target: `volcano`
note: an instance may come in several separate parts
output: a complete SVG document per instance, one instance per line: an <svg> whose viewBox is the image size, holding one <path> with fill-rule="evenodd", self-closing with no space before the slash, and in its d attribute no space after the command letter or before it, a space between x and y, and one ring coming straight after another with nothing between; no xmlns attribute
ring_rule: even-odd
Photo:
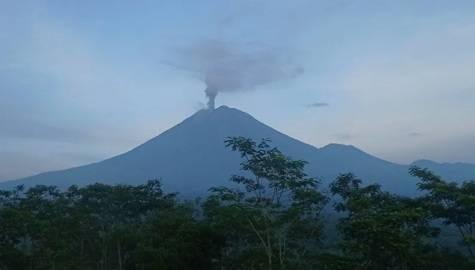
<svg viewBox="0 0 475 270"><path fill-rule="evenodd" d="M152 179L160 179L166 191L187 195L196 194L204 194L210 187L227 185L231 175L240 173L240 156L223 145L225 138L231 136L244 136L258 141L264 138L268 139L285 154L293 158L307 161L306 173L321 180L323 190L327 187L329 182L341 173L352 172L367 183L378 183L387 191L410 195L416 192L416 180L408 174L409 165L396 164L375 157L351 145L332 144L318 148L292 138L260 122L248 114L236 109L222 106L214 110L207 109L199 111L179 124L126 153L96 163L64 170L49 172L16 180L0 183L0 188L5 189L18 185L29 187L35 185L53 185L63 188L73 185L81 186L97 182L109 184L140 184ZM462 181L475 176L475 164L459 164L437 163L429 161L417 161L415 165L422 165L449 179Z"/></svg>

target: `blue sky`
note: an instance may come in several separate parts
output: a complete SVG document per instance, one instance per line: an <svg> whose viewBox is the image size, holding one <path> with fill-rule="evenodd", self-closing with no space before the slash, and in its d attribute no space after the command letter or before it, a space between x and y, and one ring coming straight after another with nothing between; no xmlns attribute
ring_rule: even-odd
<svg viewBox="0 0 475 270"><path fill-rule="evenodd" d="M0 1L0 179L9 179L41 172L94 162L124 152L167 129L206 105L202 67L216 63L213 54L203 60L196 60L193 53L204 44L224 44L231 55L249 55L249 50L266 53L280 72L289 65L303 71L294 76L279 76L247 89L218 93L217 104L239 108L282 132L319 147L332 142L354 145L370 153L394 162L405 163L422 158L452 162L475 162L475 1L309 1L66 1ZM323 102L327 106L308 106ZM247 60L256 61L252 54Z"/></svg>

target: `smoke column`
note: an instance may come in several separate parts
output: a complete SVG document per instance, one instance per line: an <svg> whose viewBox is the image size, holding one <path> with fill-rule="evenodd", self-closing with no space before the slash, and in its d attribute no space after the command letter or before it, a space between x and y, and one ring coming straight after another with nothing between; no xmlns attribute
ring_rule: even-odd
<svg viewBox="0 0 475 270"><path fill-rule="evenodd" d="M172 62L173 66L190 71L198 75L200 80L206 84L205 93L208 100L208 109L214 109L216 97L219 93L245 91L250 91L254 90L259 86L282 80L293 78L303 73L303 68L297 65L293 64L290 58L284 50L279 51L272 48L249 43L242 44L228 43L221 41L213 40L199 43L178 51L178 57Z"/></svg>
<svg viewBox="0 0 475 270"><path fill-rule="evenodd" d="M215 108L215 100L218 93L217 91L209 88L206 88L205 91L205 93L208 98L207 106L209 110L214 110Z"/></svg>

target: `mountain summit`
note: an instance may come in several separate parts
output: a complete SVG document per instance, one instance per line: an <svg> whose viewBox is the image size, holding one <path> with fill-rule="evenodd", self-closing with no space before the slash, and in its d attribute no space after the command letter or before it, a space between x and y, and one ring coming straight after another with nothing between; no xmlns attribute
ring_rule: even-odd
<svg viewBox="0 0 475 270"><path fill-rule="evenodd" d="M45 173L17 180L0 183L0 189L22 184L29 186L39 184L66 187L72 185L84 185L96 182L111 184L139 184L151 179L161 179L165 189L169 191L176 191L182 194L203 194L210 186L226 185L230 176L239 172L240 158L238 154L224 147L224 139L230 136L243 136L258 140L267 138L284 153L295 159L302 159L308 161L307 174L322 179L324 186L341 173L351 172L366 181L379 183L387 190L406 194L415 192L415 180L408 175L408 166L388 162L370 155L352 146L332 144L319 148L306 144L277 131L255 119L251 115L236 109L222 106L214 110L201 110L174 127L128 152L100 162L64 170ZM467 165L467 169L475 174L475 165Z"/></svg>

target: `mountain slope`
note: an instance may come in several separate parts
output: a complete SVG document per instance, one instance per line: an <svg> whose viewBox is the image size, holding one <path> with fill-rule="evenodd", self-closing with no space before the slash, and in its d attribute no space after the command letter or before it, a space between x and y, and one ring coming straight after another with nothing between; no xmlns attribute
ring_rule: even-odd
<svg viewBox="0 0 475 270"><path fill-rule="evenodd" d="M455 181L475 180L475 165L468 163L440 163L428 160L419 160L412 163L411 165L417 166L423 168L427 168L432 171L437 172L438 176L439 175L445 179Z"/></svg>
<svg viewBox="0 0 475 270"><path fill-rule="evenodd" d="M229 136L243 136L255 139L269 138L275 146L291 157L308 161L307 171L310 175L322 179L325 186L340 173L352 172L368 182L377 182L387 189L398 193L411 194L415 191L415 180L407 174L408 166L395 164L379 159L351 146L331 144L319 149L294 139L275 130L258 121L248 114L238 110L223 106L215 110L201 110L169 130L128 152L97 163L65 170L46 173L0 184L0 188L9 188L15 185L22 184L29 186L37 184L56 185L64 188L72 184L83 185L96 182L138 184L150 179L161 178L166 190L179 192L183 194L200 194L212 186L228 184L229 175L239 173L240 156L224 147L224 139Z"/></svg>

